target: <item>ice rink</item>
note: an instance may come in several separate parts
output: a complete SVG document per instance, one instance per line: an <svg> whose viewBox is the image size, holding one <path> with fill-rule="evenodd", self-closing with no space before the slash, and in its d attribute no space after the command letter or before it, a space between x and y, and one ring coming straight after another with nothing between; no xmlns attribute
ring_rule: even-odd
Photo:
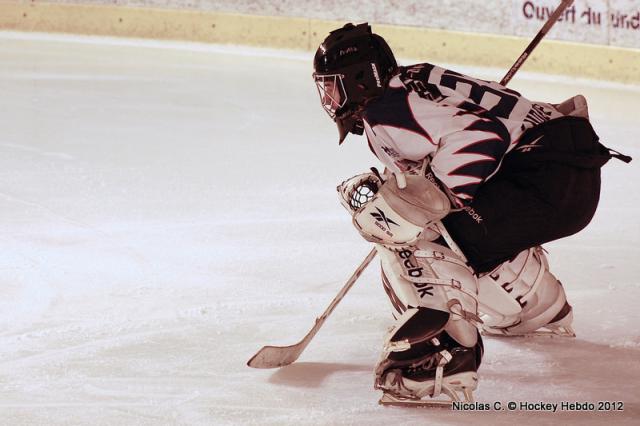
<svg viewBox="0 0 640 426"><path fill-rule="evenodd" d="M377 262L370 266L296 364L277 370L252 370L244 364L264 344L287 345L300 340L371 248L357 233L339 203L334 186L377 163L363 140L353 136L339 149L335 126L322 111L311 76L311 54L184 44L0 32L0 425L279 425L560 424L638 424L640 417L640 213L639 87L521 73L509 85L532 99L558 102L580 92L588 98L592 120L604 143L637 159L629 165L614 160L604 167L601 205L591 225L579 235L546 245L553 271L564 284L575 313L576 339L487 339L476 398L483 402L578 402L623 401L623 412L546 412L522 411L458 412L378 406L372 373L386 328L392 324L391 310L381 285ZM505 71L447 65L478 77L499 80Z"/></svg>

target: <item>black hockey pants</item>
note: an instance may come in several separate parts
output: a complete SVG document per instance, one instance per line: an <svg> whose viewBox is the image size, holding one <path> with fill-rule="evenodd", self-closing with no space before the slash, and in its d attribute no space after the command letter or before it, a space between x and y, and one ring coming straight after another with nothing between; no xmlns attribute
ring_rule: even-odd
<svg viewBox="0 0 640 426"><path fill-rule="evenodd" d="M449 214L443 221L448 231L467 257L470 264L477 273L489 271L518 254L522 250L577 233L591 221L599 201L600 187L600 168L612 157L618 157L626 161L631 159L606 148L598 142L598 138L587 119L575 117L562 117L540 125L525 134L516 148L506 155L499 172L479 188L472 203L464 210Z"/></svg>

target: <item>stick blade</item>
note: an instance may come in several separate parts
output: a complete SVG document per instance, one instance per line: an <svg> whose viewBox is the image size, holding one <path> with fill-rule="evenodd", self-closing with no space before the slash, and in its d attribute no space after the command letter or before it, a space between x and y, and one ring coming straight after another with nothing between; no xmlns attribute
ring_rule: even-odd
<svg viewBox="0 0 640 426"><path fill-rule="evenodd" d="M291 364L297 360L306 345L298 344L284 347L274 346L265 346L258 351L247 363L248 366L253 368L268 369L277 368Z"/></svg>

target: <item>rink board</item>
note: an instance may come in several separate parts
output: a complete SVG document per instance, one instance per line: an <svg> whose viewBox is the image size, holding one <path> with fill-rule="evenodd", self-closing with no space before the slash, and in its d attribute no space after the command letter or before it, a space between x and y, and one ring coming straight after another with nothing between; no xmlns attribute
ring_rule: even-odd
<svg viewBox="0 0 640 426"><path fill-rule="evenodd" d="M233 14L209 11L127 7L121 6L52 4L3 1L0 5L0 29L15 31L28 31L115 36L258 46L310 51L314 49L330 30L340 26L341 22L302 18ZM520 54L528 42L527 38L391 25L375 25L375 30L386 38L398 56L427 61L466 64L491 67L508 68ZM523 67L523 70L640 84L640 50L589 44L544 40Z"/></svg>

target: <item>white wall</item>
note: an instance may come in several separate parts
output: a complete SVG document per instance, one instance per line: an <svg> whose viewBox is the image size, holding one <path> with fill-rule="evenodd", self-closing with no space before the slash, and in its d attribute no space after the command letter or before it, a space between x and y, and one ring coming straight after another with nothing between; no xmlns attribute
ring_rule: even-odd
<svg viewBox="0 0 640 426"><path fill-rule="evenodd" d="M519 36L531 36L539 30L551 11L559 4L559 0L369 0L355 2L328 0L86 0L46 0L47 3L101 4L146 7L235 12L245 14L304 17L333 20L355 21L424 27ZM547 38L571 41L640 49L640 0L576 0L552 30ZM42 2L38 0L21 0L25 3Z"/></svg>

